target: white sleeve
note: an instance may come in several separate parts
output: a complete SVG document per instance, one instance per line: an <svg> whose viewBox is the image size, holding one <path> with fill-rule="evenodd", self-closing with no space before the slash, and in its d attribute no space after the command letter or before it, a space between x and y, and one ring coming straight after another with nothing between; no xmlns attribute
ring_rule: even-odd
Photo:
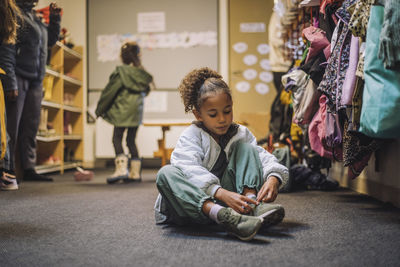
<svg viewBox="0 0 400 267"><path fill-rule="evenodd" d="M287 182L289 178L289 172L286 166L279 163L276 157L267 151L263 148L257 145L256 137L246 128L246 138L249 143L255 146L259 154L260 160L263 167L263 177L265 182L270 176L274 176L280 179L280 188L284 186Z"/></svg>
<svg viewBox="0 0 400 267"><path fill-rule="evenodd" d="M188 180L195 185L204 191L209 196L213 197L216 191L220 186L220 182L218 177L217 177L204 167L202 163L205 156L201 145L201 141L198 137L186 135L183 133L180 137L174 150L171 156L171 165L175 166L182 170Z"/></svg>

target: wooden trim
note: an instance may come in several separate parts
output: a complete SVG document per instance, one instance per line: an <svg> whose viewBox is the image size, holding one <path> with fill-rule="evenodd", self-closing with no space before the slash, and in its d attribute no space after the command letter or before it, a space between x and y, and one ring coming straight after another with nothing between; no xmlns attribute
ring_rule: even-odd
<svg viewBox="0 0 400 267"><path fill-rule="evenodd" d="M400 188L398 188L374 181L367 178L364 171L359 177L351 181L347 176L347 168L343 167L342 163L334 163L331 174L334 179L338 181L341 186L351 189L359 193L368 195L373 197L381 201L385 202L389 202L395 206L400 208Z"/></svg>

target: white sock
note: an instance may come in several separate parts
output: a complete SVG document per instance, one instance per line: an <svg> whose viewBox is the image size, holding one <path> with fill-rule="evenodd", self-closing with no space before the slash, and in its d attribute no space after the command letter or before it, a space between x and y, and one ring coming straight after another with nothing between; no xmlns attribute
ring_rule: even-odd
<svg viewBox="0 0 400 267"><path fill-rule="evenodd" d="M213 220L219 224L221 223L218 220L217 215L219 211L223 208L221 205L216 204L214 205L213 205L209 213L209 218Z"/></svg>
<svg viewBox="0 0 400 267"><path fill-rule="evenodd" d="M249 194L246 195L246 196L255 200L257 199L256 195L251 193Z"/></svg>

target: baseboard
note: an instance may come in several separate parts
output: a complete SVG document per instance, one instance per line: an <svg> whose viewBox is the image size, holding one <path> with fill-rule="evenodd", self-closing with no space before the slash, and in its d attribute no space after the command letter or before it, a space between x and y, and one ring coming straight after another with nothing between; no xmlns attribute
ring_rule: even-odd
<svg viewBox="0 0 400 267"><path fill-rule="evenodd" d="M337 163L333 165L331 174L333 179L337 180L342 187L346 187L359 193L368 195L373 197L379 200L384 202L388 202L399 208L400 208L400 188L398 188L380 183L376 181L371 180L367 178L363 171L360 176L353 180L347 178L347 168L342 166L342 163Z"/></svg>
<svg viewBox="0 0 400 267"><path fill-rule="evenodd" d="M157 169L161 168L161 159L159 158L142 158L142 168L149 169ZM114 159L112 158L102 158L100 159L96 159L94 166L96 168L114 168Z"/></svg>

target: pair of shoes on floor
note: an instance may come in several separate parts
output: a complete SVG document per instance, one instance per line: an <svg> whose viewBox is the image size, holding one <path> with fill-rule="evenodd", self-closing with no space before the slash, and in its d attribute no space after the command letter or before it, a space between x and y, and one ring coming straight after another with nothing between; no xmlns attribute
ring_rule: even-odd
<svg viewBox="0 0 400 267"><path fill-rule="evenodd" d="M127 156L123 154L119 154L115 159L115 172L106 180L108 184L113 184L121 182L127 183L134 182L141 182L141 160L139 159L134 159L130 160L130 170L128 170L128 162L129 160Z"/></svg>
<svg viewBox="0 0 400 267"><path fill-rule="evenodd" d="M0 178L0 189L6 191L18 190L18 183L14 172L13 171L3 170L0 174L2 175Z"/></svg>
<svg viewBox="0 0 400 267"><path fill-rule="evenodd" d="M275 204L261 203L258 205L252 205L252 212L248 215L243 215L238 213L231 208L223 208L218 212L217 217L220 224L224 226L225 229L228 233L233 235L244 241L248 241L252 239L257 233L261 227L265 227L276 224L280 223L283 219L285 215L284 209L281 205Z"/></svg>
<svg viewBox="0 0 400 267"><path fill-rule="evenodd" d="M52 182L53 180L52 178L44 175L39 174L33 169L26 169L28 170L24 170L23 180L26 181L37 181L48 182Z"/></svg>

